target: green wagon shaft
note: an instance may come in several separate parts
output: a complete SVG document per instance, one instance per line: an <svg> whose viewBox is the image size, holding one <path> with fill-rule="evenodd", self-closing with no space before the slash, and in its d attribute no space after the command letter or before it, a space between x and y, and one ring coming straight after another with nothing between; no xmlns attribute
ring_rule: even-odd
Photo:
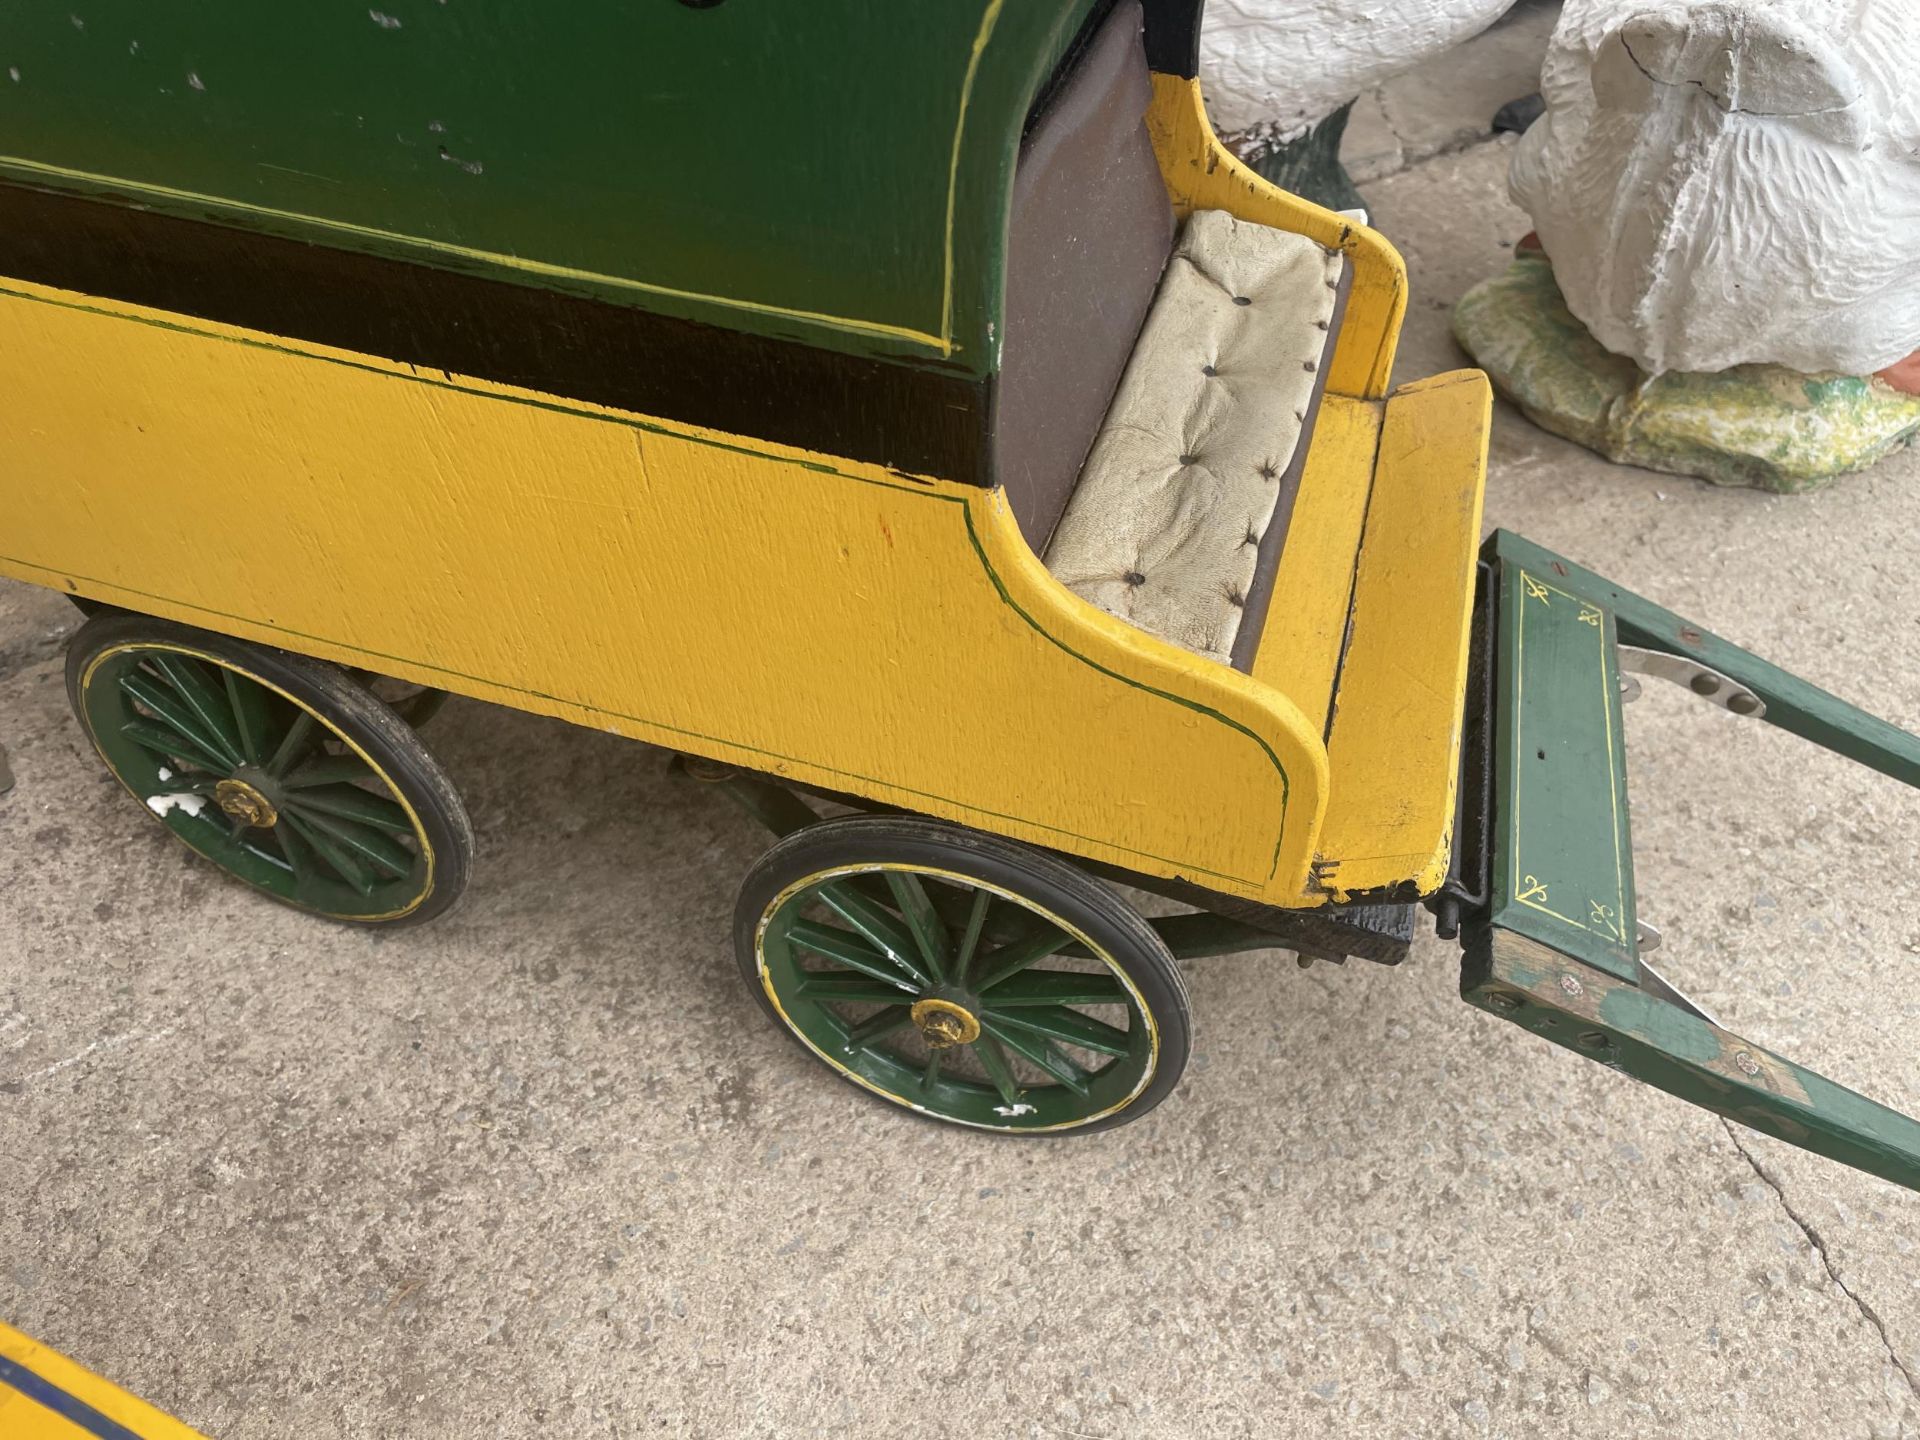
<svg viewBox="0 0 1920 1440"><path fill-rule="evenodd" d="M1920 786L1920 742L1657 606L1509 532L1496 532L1486 544L1491 652L1491 801L1482 856L1488 887L1465 919L1461 994L1468 1002L1554 1042L1710 1111L1909 1188L1920 1190L1920 1123L1839 1086L1718 1026L1650 969L1642 958L1634 898L1621 711L1621 658L1687 683L1696 694L1786 730L1910 785Z"/></svg>

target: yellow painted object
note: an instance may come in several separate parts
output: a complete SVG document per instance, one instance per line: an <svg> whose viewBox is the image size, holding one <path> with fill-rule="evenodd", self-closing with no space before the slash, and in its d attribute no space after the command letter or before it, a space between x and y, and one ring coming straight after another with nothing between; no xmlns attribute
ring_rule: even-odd
<svg viewBox="0 0 1920 1440"><path fill-rule="evenodd" d="M0 373L4 573L104 601L937 815L1151 874L1182 874L1231 894L1300 897L1327 785L1320 736L1285 696L1101 614L1060 587L1023 541L1001 495L456 378L15 283L0 287ZM298 546L248 544L248 525Z"/></svg>
<svg viewBox="0 0 1920 1440"><path fill-rule="evenodd" d="M203 1440L200 1434L5 1323L0 1322L0 1436L7 1440Z"/></svg>
<svg viewBox="0 0 1920 1440"><path fill-rule="evenodd" d="M1184 217L1195 209L1221 209L1247 221L1302 234L1344 253L1353 274L1347 309L1328 375L1328 393L1379 399L1387 391L1407 298L1405 263L1383 236L1368 227L1273 186L1239 161L1219 140L1208 120L1198 80L1157 72L1152 77L1154 96L1146 121L1176 213Z"/></svg>
<svg viewBox="0 0 1920 1440"><path fill-rule="evenodd" d="M1324 396L1280 560L1266 622L1252 668L1253 678L1291 697L1323 735L1340 661L1345 647L1353 575L1357 564L1384 407L1381 402L1332 395Z"/></svg>
<svg viewBox="0 0 1920 1440"><path fill-rule="evenodd" d="M1251 676L1186 652L1096 610L1058 584L1023 539L1001 493L29 283L0 279L1 573L82 596L963 823L1134 872L1287 908L1325 904L1331 874L1343 890L1441 882L1446 845L1432 818L1451 814L1464 650L1425 655L1434 625L1464 637L1485 442L1452 383L1382 402L1406 294L1401 261L1377 234L1275 189L1234 162L1208 128L1194 83L1157 74L1149 125L1177 209L1207 206L1310 235L1348 254L1354 281L1261 653ZM1369 515L1375 446L1404 506ZM1356 550L1363 545L1355 625L1348 639ZM1388 735L1403 762L1372 771Z"/></svg>
<svg viewBox="0 0 1920 1440"><path fill-rule="evenodd" d="M1322 881L1338 896L1411 881L1423 895L1438 888L1447 875L1454 818L1466 677L1492 401L1490 384L1481 372L1462 370L1401 387L1386 403L1372 494L1354 587L1350 636L1341 667L1329 740L1333 792L1338 798L1320 842Z"/></svg>

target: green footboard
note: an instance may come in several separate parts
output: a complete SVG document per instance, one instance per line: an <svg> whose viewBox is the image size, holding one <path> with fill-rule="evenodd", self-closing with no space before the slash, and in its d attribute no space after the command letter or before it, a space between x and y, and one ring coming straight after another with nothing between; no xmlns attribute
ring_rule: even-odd
<svg viewBox="0 0 1920 1440"><path fill-rule="evenodd" d="M1645 965L1638 940L1621 716L1623 655L1636 670L1681 682L1708 701L1788 730L1909 784L1920 785L1920 742L1573 564L1504 531L1486 543L1493 707L1484 904L1465 927L1462 998L1532 1032L1711 1111L1901 1185L1920 1190L1920 1123L1822 1078L1719 1027Z"/></svg>

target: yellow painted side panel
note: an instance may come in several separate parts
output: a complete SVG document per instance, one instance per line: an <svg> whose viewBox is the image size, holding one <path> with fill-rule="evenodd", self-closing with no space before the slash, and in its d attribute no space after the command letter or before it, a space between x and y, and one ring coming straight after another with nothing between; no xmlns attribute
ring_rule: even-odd
<svg viewBox="0 0 1920 1440"><path fill-rule="evenodd" d="M1373 399L1386 394L1407 299L1406 273L1401 257L1379 232L1273 186L1239 161L1218 139L1207 117L1198 81L1155 72L1153 100L1146 118L1159 164L1177 213L1183 217L1193 209L1221 209L1247 221L1306 235L1345 254L1354 274L1347 309L1328 375L1330 392Z"/></svg>
<svg viewBox="0 0 1920 1440"><path fill-rule="evenodd" d="M1324 728L1342 649L1382 419L1382 403L1329 395L1323 399L1283 549L1265 626L1252 668L1255 679L1289 696L1310 721Z"/></svg>
<svg viewBox="0 0 1920 1440"><path fill-rule="evenodd" d="M1184 876L1222 891L1300 904L1326 793L1326 758L1318 732L1283 695L1104 616L1056 583L1023 542L1001 495L487 384L8 281L0 289L0 572L133 608L918 810L1149 874Z"/></svg>
<svg viewBox="0 0 1920 1440"><path fill-rule="evenodd" d="M1388 400L1356 581L1351 636L1342 667L1329 746L1334 795L1321 842L1320 876L1336 895L1411 882L1424 894L1443 883L1449 863L1492 395L1484 374L1461 370L1403 387Z"/></svg>
<svg viewBox="0 0 1920 1440"><path fill-rule="evenodd" d="M203 1440L200 1434L0 1321L0 1436L8 1440L95 1440L95 1430L78 1423L76 1406L93 1411L144 1440Z"/></svg>

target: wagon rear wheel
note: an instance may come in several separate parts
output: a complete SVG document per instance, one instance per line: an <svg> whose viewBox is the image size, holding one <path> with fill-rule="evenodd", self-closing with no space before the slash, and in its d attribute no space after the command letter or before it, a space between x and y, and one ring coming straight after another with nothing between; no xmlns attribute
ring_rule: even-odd
<svg viewBox="0 0 1920 1440"><path fill-rule="evenodd" d="M840 1075L883 1099L943 1121L1013 1134L1109 1128L1140 1116L1171 1092L1191 1048L1188 1002L1171 954L1147 923L1118 896L1059 860L1008 841L936 822L909 818L855 817L811 825L779 842L748 874L735 912L738 960L756 997L783 1028Z"/></svg>
<svg viewBox="0 0 1920 1440"><path fill-rule="evenodd" d="M157 821L202 857L276 900L332 919L361 923L419 923L449 909L465 885L473 846L472 828L454 786L405 721L345 672L322 662L139 615L108 613L86 622L69 643L66 683L75 713L110 770Z"/></svg>

